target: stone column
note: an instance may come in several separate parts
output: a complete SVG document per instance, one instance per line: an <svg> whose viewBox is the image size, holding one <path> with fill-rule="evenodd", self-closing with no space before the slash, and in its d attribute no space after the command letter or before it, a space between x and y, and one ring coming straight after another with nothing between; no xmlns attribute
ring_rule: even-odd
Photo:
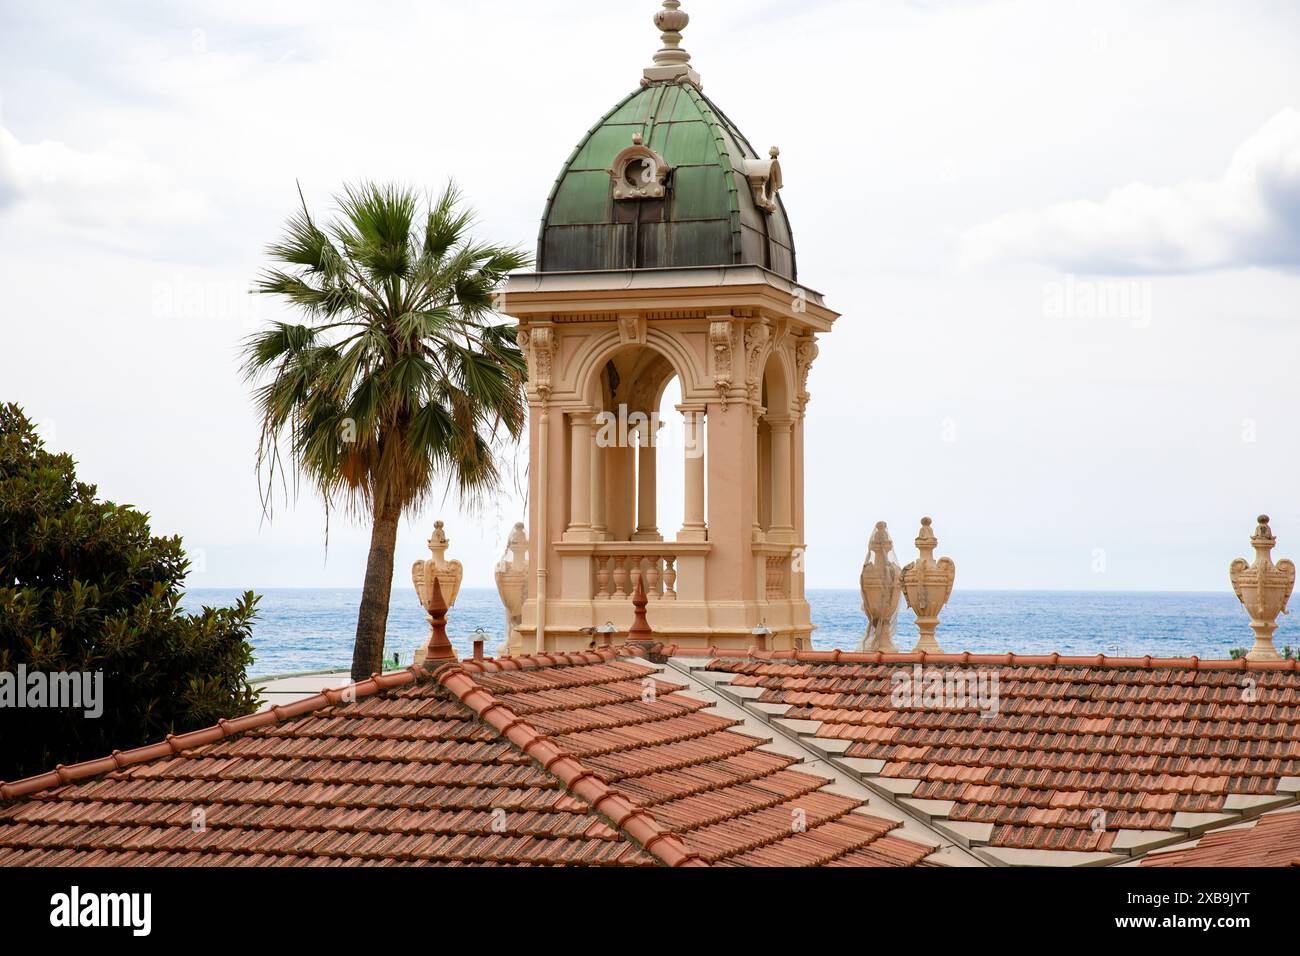
<svg viewBox="0 0 1300 956"><path fill-rule="evenodd" d="M753 542L763 542L765 538L761 523L760 475L762 471L761 455L761 443L759 439L759 424L766 411L761 405L751 405L750 426L752 437L752 469L748 479L751 485L752 513L753 513L752 538Z"/></svg>
<svg viewBox="0 0 1300 956"><path fill-rule="evenodd" d="M707 541L707 530L705 516L705 409L685 406L677 406L684 419L684 516L683 525L677 536L678 541Z"/></svg>
<svg viewBox="0 0 1300 956"><path fill-rule="evenodd" d="M771 528L770 541L793 542L795 537L792 514L792 453L791 440L793 420L789 418L769 418L770 435L771 475Z"/></svg>
<svg viewBox="0 0 1300 956"><path fill-rule="evenodd" d="M590 517L594 537L603 540L608 537L606 484L606 449L593 439L591 443L591 457L590 472L591 476Z"/></svg>
<svg viewBox="0 0 1300 956"><path fill-rule="evenodd" d="M571 434L570 457L570 522L564 536L565 540L585 540L590 536L591 526L591 414L585 411L574 411L569 416Z"/></svg>
<svg viewBox="0 0 1300 956"><path fill-rule="evenodd" d="M647 422L638 426L638 445L637 454L638 470L637 493L638 504L637 511L637 528L632 540L645 540L656 541L661 540L657 525L656 437L653 433L653 426Z"/></svg>

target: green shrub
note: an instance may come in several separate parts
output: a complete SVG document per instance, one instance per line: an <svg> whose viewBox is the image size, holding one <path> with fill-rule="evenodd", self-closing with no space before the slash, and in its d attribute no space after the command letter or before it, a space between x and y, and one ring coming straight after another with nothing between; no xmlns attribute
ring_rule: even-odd
<svg viewBox="0 0 1300 956"><path fill-rule="evenodd" d="M96 498L96 487L77 480L71 456L48 453L33 426L16 404L0 405L0 674L14 688L18 673L102 673L102 715L88 718L84 709L6 706L0 697L0 779L10 780L139 745L247 713L255 709L255 694L245 675L253 654L249 640L258 598L249 591L231 608L205 608L198 615L181 612L179 602L189 565L179 537L152 537L147 514Z"/></svg>

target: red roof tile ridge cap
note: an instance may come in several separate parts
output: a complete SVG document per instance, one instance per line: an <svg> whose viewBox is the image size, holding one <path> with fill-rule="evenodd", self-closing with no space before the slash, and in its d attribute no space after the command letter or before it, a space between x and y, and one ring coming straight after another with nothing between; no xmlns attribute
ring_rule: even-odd
<svg viewBox="0 0 1300 956"><path fill-rule="evenodd" d="M937 654L924 652L903 652L892 654L877 652L841 652L837 663L865 663L992 664L1022 666L1047 663L1067 667L1093 667L1098 666L1205 670L1209 669L1224 670L1228 669L1300 671L1300 659L1269 661L1248 661L1244 659L1161 658L1148 655L1141 657L1108 657L1104 654L1085 656L1065 656L1056 651L1049 655L977 654L969 652ZM793 660L804 662L825 662L831 652L807 651L791 651L775 652L749 649L712 647L705 649L681 648L677 653L723 659L753 659L762 661Z"/></svg>
<svg viewBox="0 0 1300 956"><path fill-rule="evenodd" d="M563 783L567 793L586 802L608 819L628 837L662 862L670 866L707 865L706 861L688 849L678 836L664 829L647 813L636 808L629 800L583 764L579 758L565 752L546 736L479 685L462 665L442 668L436 676L440 683L463 704L473 710L485 722ZM492 703L481 709L473 701L487 697ZM613 813L601 808L612 805Z"/></svg>
<svg viewBox="0 0 1300 956"><path fill-rule="evenodd" d="M540 669L550 667L605 663L619 656L622 649L613 647L592 649L569 653L537 653L529 655L520 655L497 659L469 660L458 662L466 671L485 673L512 670ZM632 653L628 648L627 655Z"/></svg>
<svg viewBox="0 0 1300 956"><path fill-rule="evenodd" d="M125 751L116 748L108 756L90 759L70 765L59 764L54 770L9 782L0 781L0 802L25 796L84 780L169 756L181 756L187 751L252 730L286 721L331 704L326 688L321 693L286 705L277 705L237 718L219 718L216 724L179 735L172 733L158 741ZM413 667L404 671L373 675L366 680L348 685L338 691L353 689L352 702L391 688L417 682L425 672L419 668Z"/></svg>

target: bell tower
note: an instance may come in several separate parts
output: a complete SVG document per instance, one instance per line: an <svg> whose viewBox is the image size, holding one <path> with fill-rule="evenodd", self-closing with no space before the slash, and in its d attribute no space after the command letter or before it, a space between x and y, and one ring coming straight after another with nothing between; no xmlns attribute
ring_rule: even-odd
<svg viewBox="0 0 1300 956"><path fill-rule="evenodd" d="M632 595L640 580L649 602L648 619L658 639L684 646L808 648L812 626L804 589L804 426L809 368L838 315L798 279L794 244L781 195L782 169L775 146L763 158L707 96L681 42L689 19L676 0L667 0L654 18L663 44L639 84L586 134L566 162L547 199L538 242L536 272L511 276L501 309L519 321L518 340L528 359L530 418L527 599L510 642L511 654L580 649L590 645L592 629L611 622L625 634L633 621ZM674 377L680 387L681 449L674 449L683 478L684 519L680 528L661 528L657 506L660 401Z"/></svg>

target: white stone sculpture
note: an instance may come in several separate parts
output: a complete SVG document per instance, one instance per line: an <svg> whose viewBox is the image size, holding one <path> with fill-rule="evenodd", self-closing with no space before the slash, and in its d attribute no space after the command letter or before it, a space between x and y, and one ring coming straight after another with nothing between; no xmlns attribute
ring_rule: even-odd
<svg viewBox="0 0 1300 956"><path fill-rule="evenodd" d="M1278 615L1287 613L1287 605L1296 581L1296 566L1290 559L1284 559L1274 564L1271 555L1276 539L1269 526L1269 516L1261 515L1251 542L1256 554L1254 563L1248 565L1246 559L1238 558L1230 564L1230 579L1235 593L1250 615L1250 625L1255 634L1255 644L1247 656L1248 661L1269 661L1282 659L1273 644L1273 634L1277 628L1276 619Z"/></svg>
<svg viewBox="0 0 1300 956"><path fill-rule="evenodd" d="M902 570L894 558L893 545L885 522L879 521L870 539L868 554L860 575L860 585L863 610L868 620L867 630L859 646L859 651L893 653L898 650L893 640L902 592Z"/></svg>
<svg viewBox="0 0 1300 956"><path fill-rule="evenodd" d="M955 563L948 557L934 559L934 551L938 543L931 526L931 518L925 517L915 543L920 553L918 559L905 567L902 573L904 591L909 608L916 614L919 639L913 652L944 653L935 637L940 611L950 598L955 578Z"/></svg>
<svg viewBox="0 0 1300 956"><path fill-rule="evenodd" d="M517 629L522 620L523 606L527 596L527 582L528 572L526 556L528 548L528 541L524 523L518 522L514 527L508 540L506 554L495 568L495 578L499 594L505 609L505 639L497 652L498 657L509 656L509 649L512 643L518 646L522 640L517 633Z"/></svg>

